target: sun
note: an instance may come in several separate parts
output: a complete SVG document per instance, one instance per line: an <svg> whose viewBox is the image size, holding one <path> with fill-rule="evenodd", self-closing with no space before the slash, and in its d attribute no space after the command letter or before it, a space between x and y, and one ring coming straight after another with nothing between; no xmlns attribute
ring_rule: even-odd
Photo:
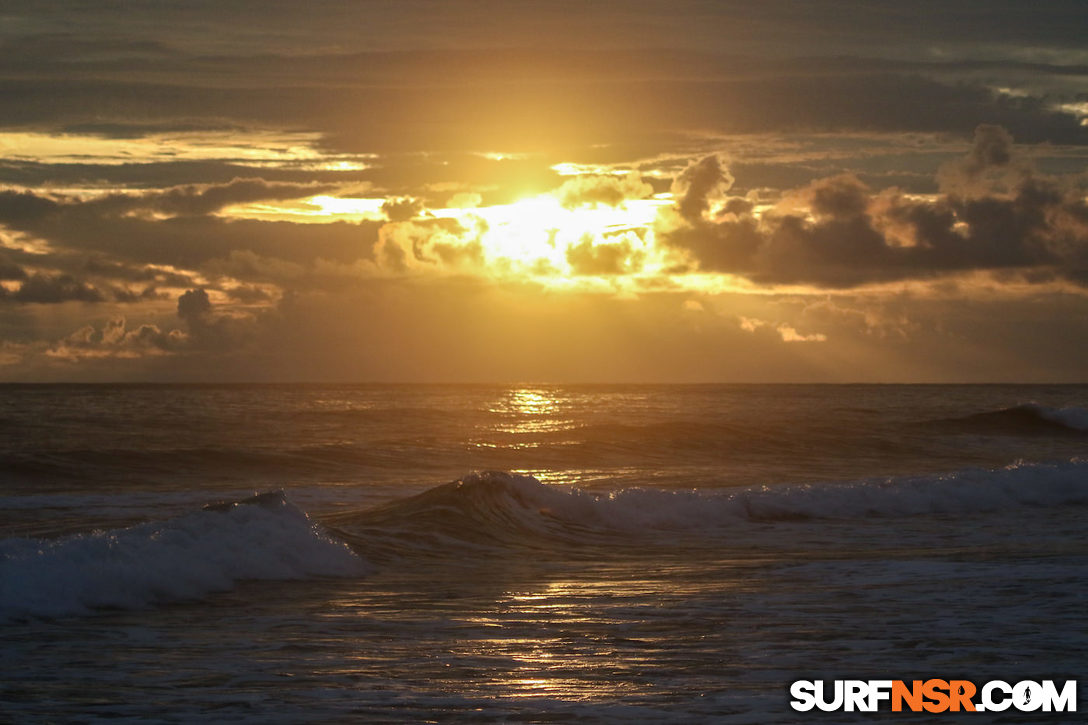
<svg viewBox="0 0 1088 725"><path fill-rule="evenodd" d="M665 193L651 198L621 200L616 203L565 203L561 196L550 192L522 198L510 203L475 206L451 205L421 210L415 218L390 221L386 211L387 198L321 195L301 199L231 205L219 213L227 217L314 224L378 222L387 224L414 269L428 268L460 274L468 273L498 278L532 279L546 283L577 286L577 282L601 278L617 281L620 276L651 275L665 268L662 251L655 246L653 229L660 210L673 202Z"/></svg>
<svg viewBox="0 0 1088 725"><path fill-rule="evenodd" d="M503 260L522 263L525 267L541 269L549 267L561 272L566 270L567 263L565 258L566 238L574 232L574 222L569 210L563 208L555 197L540 195L509 204L480 208L473 212L485 222L480 239L486 257L493 260Z"/></svg>
<svg viewBox="0 0 1088 725"><path fill-rule="evenodd" d="M629 200L615 206L601 205L566 206L552 194L541 194L504 204L474 208L470 210L452 209L436 211L436 215L457 218L465 227L474 225L480 230L478 239L487 262L498 268L534 276L572 277L577 271L572 263L572 250L616 245L621 238L626 248L644 258L653 242L647 235L659 208L669 202L660 200Z"/></svg>

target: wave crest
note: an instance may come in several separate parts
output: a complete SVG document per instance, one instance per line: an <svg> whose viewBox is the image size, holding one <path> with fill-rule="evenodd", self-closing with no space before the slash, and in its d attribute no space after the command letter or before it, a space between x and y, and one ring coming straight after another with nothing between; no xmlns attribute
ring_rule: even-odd
<svg viewBox="0 0 1088 725"><path fill-rule="evenodd" d="M295 579L316 576L358 576L368 572L370 567L344 544L328 537L299 509L289 503L282 492L272 492L234 503L219 504L165 521L50 540L16 538L0 541L0 620L36 616L53 617L86 613L99 608L135 609L162 602L192 599L232 588L237 581L249 579Z"/></svg>
<svg viewBox="0 0 1088 725"><path fill-rule="evenodd" d="M356 546L367 552L396 554L398 550L439 550L452 544L484 546L517 544L530 546L560 540L575 543L602 543L602 537L643 532L701 532L751 522L954 514L963 515L1032 506L1088 504L1087 465L1082 460L1056 464L1020 463L996 470L970 469L945 474L847 482L751 487L709 492L633 488L602 494L542 484L533 477L493 471L477 472L414 496L365 511L337 515L330 523Z"/></svg>
<svg viewBox="0 0 1088 725"><path fill-rule="evenodd" d="M966 432L991 433L1017 435L1077 435L1088 434L1088 410L1076 407L1055 408L1032 403L1026 403L1008 408L980 413L958 418L934 421L940 425L962 429Z"/></svg>

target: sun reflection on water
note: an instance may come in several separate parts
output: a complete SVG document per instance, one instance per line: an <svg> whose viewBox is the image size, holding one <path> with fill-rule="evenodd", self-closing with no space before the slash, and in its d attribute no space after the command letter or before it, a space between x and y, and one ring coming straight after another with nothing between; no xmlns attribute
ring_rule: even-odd
<svg viewBox="0 0 1088 725"><path fill-rule="evenodd" d="M500 417L501 422L492 427L491 431L508 434L528 434L563 430L571 426L573 421L564 412L563 402L559 396L545 389L537 388L512 389L502 398L488 408L488 412Z"/></svg>
<svg viewBox="0 0 1088 725"><path fill-rule="evenodd" d="M509 591L495 602L495 609L466 617L466 623L476 628L480 636L463 640L455 655L497 665L482 688L502 698L548 697L570 701L587 701L649 691L653 687L638 674L673 646L652 627L647 627L640 610L661 597L664 581L634 576L629 572L622 591L617 591L614 582L594 578L551 581L528 591ZM531 631L542 636L525 636Z"/></svg>
<svg viewBox="0 0 1088 725"><path fill-rule="evenodd" d="M514 390L510 396L511 404L518 412L529 415L542 415L552 413L558 409L558 401L550 396L545 391L533 390Z"/></svg>

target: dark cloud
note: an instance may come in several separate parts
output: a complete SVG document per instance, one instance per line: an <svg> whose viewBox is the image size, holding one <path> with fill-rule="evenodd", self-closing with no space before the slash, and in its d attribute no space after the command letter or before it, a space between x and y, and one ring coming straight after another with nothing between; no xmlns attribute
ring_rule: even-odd
<svg viewBox="0 0 1088 725"><path fill-rule="evenodd" d="M242 179L235 178L226 184L189 185L139 193L113 194L84 201L69 201L67 205L77 205L91 212L104 215L125 213L142 210L178 216L196 216L210 214L231 205L260 201L279 201L307 197L336 190L336 186L327 184L270 182L258 178Z"/></svg>
<svg viewBox="0 0 1088 725"><path fill-rule="evenodd" d="M193 285L193 279L188 275L167 269L137 264L126 264L103 258L58 250L31 252L18 249L9 249L0 254L0 280L23 281L23 285L11 292L0 295L8 302L48 303L69 301L135 303L163 299L164 294L157 287L184 287Z"/></svg>
<svg viewBox="0 0 1088 725"><path fill-rule="evenodd" d="M177 187L158 192L148 194L139 199L140 204L147 204L151 209L169 214L186 215L199 215L212 213L230 205L259 201L272 201L302 198L333 191L336 186L317 183L299 184L271 182L256 178L244 179L235 179L224 185L193 186Z"/></svg>
<svg viewBox="0 0 1088 725"><path fill-rule="evenodd" d="M187 287L194 284L193 278L189 275L169 270L149 266L124 264L96 257L90 257L79 268L86 273L114 280L120 280L132 282L145 282L172 287ZM52 256L49 261L55 264L58 260L56 256Z"/></svg>
<svg viewBox="0 0 1088 725"><path fill-rule="evenodd" d="M247 353L255 332L259 330L261 324L260 315L235 316L216 310L206 290L202 288L195 288L182 293L177 299L177 316L183 320L188 331L185 353L192 354L229 355Z"/></svg>
<svg viewBox="0 0 1088 725"><path fill-rule="evenodd" d="M17 228L34 223L57 211L61 206L51 199L29 191L0 190L0 223L4 223Z"/></svg>
<svg viewBox="0 0 1088 725"><path fill-rule="evenodd" d="M186 342L186 336L178 330L163 332L157 325L143 324L128 329L125 317L110 318L103 326L86 325L53 345L47 353L50 357L74 360L90 357L123 357L127 354L140 354L149 352L172 352L183 348Z"/></svg>
<svg viewBox="0 0 1088 725"><path fill-rule="evenodd" d="M388 199L381 205L381 210L391 222L397 222L407 221L419 216L425 207L420 200L412 198L398 198L396 199Z"/></svg>
<svg viewBox="0 0 1088 725"><path fill-rule="evenodd" d="M954 195L966 196L1006 191L1016 184L1027 181L1034 171L1032 165L1026 160L1015 155L1013 137L1005 128L989 124L982 124L975 129L971 151L962 158L942 165L937 174L937 180L941 191Z"/></svg>
<svg viewBox="0 0 1088 725"><path fill-rule="evenodd" d="M272 296L265 290L259 287L247 286L238 286L224 290L228 297L244 304L251 304L267 302L271 300Z"/></svg>
<svg viewBox="0 0 1088 725"><path fill-rule="evenodd" d="M712 201L721 197L732 185L734 180L727 170L721 158L716 155L710 155L686 167L674 182L672 192L677 199L676 208L682 217L689 220L699 220L707 211Z"/></svg>
<svg viewBox="0 0 1088 725"><path fill-rule="evenodd" d="M234 180L260 178L270 182L281 182L305 185L318 183L339 186L347 184L360 185L374 178L389 179L393 184L416 183L429 179L425 174L412 175L403 168L349 169L328 170L312 168L312 164L285 160L278 166L251 166L235 160L169 161L143 161L127 163L95 163L91 160L80 162L71 160L55 163L22 159L0 159L0 182L21 186L103 186L125 186L136 189L182 186L227 185ZM438 172L440 165L434 164L427 169Z"/></svg>
<svg viewBox="0 0 1088 725"><path fill-rule="evenodd" d="M208 323L212 305L206 291L201 288L188 290L179 296L177 304L177 316L184 320L192 327L202 327Z"/></svg>
<svg viewBox="0 0 1088 725"><path fill-rule="evenodd" d="M107 298L97 289L68 275L55 275L35 274L26 278L15 292L5 294L4 298L19 303L57 304L70 301L94 303L104 302Z"/></svg>
<svg viewBox="0 0 1088 725"><path fill-rule="evenodd" d="M25 216L3 216L3 195L0 191L0 223L47 240L57 249L72 253L109 256L114 261L136 266L169 265L185 270L195 269L213 260L229 257L235 251L247 251L296 263L311 263L319 259L350 263L371 257L380 222L305 224L198 216L158 220L103 213L101 207L76 203L49 206L54 212L29 218Z"/></svg>
<svg viewBox="0 0 1088 725"><path fill-rule="evenodd" d="M163 299L167 299L168 295L160 292L153 286L148 286L140 291L134 291L123 288L114 288L111 292L113 299L118 302L127 303L132 303Z"/></svg>
<svg viewBox="0 0 1088 725"><path fill-rule="evenodd" d="M605 144L636 144L647 157L663 150L648 143L662 132L672 132L674 151L690 131L744 134L807 131L855 131L968 133L981 122L1002 125L1023 142L1088 143L1088 128L1044 95L1006 96L985 83L940 79L924 73L874 72L866 58L859 58L851 68L819 73L808 63L782 66L757 74L714 70L698 75L668 76L658 71L641 78L587 78L581 74L558 80L513 77L493 84L472 76L447 84L436 84L428 66L400 85L321 84L318 80L261 84L252 76L239 76L235 89L196 84L182 73L171 83L135 83L122 81L50 79L0 81L0 92L9 110L0 121L10 127L58 128L104 119L153 125L191 118L224 119L241 127L301 128L323 132L326 147L340 152L503 151L546 152Z"/></svg>
<svg viewBox="0 0 1088 725"><path fill-rule="evenodd" d="M302 184L267 182L261 179L235 179L227 184L176 187L155 191L126 194L115 193L87 200L60 197L54 198L30 191L0 190L0 223L16 229L48 233L55 230L70 229L85 230L91 237L96 229L109 226L113 219L139 210L179 216L204 216L230 205L256 201L294 199L333 190L334 186L319 184ZM115 222L121 225L133 220L122 219Z"/></svg>
<svg viewBox="0 0 1088 725"><path fill-rule="evenodd" d="M235 179L260 178L268 182L298 184L301 191L309 191L309 184L320 184L341 189L371 188L379 195L420 198L432 207L441 206L449 197L451 187L483 191L488 203L502 203L525 195L553 189L561 179L549 166L568 159L563 155L517 158L490 158L480 154L454 151L440 154L387 154L376 160L349 156L347 160L365 162L366 168L315 168L312 161L279 160L273 165L245 165L241 160L171 161L143 161L136 163L79 163L69 160L62 163L49 163L18 159L0 159L0 181L19 186L123 186L135 189L216 185L225 186Z"/></svg>
<svg viewBox="0 0 1088 725"><path fill-rule="evenodd" d="M128 6L65 2L48 11L34 2L8 11L0 39L0 92L7 127L74 131L108 138L214 129L285 128L322 132L329 148L364 152L509 151L640 144L643 157L663 150L646 146L661 133L673 134L674 151L688 132L741 133L856 130L966 132L982 122L1000 124L1024 142L1088 143L1088 130L1058 104L1081 91L1085 68L1081 54L1084 8L1072 2L1049 2L1044 9L992 1L982 10L963 3L916 3L909 11L829 0L805 3L771 2L641 2L476 4L455 9L431 2L368 4L316 3L313 13L241 3L186 3L184 10L147 2Z"/></svg>
<svg viewBox="0 0 1088 725"><path fill-rule="evenodd" d="M6 62L14 67L32 66L44 63L50 63L62 66L69 64L99 64L103 67L116 67L119 61L135 61L140 62L177 54L160 42L119 37L97 38L70 32L43 32L9 38L0 43L0 50Z"/></svg>
<svg viewBox="0 0 1088 725"><path fill-rule="evenodd" d="M603 0L591 4L562 2L460 3L453 6L430 0L403 0L393 3L344 3L337 0L313 0L305 5L192 0L183 6L153 2L89 3L79 0L53 0L46 9L36 3L14 3L4 10L12 20L8 34L35 35L19 49L31 62L50 58L53 46L61 58L73 56L82 63L127 52L150 62L180 48L191 54L253 55L257 51L288 58L316 47L389 50L451 48L494 52L520 47L554 48L557 54L604 48L694 48L712 53L726 47L738 54L776 57L785 49L796 55L811 55L815 49L838 48L840 53L860 47L880 50L888 57L911 57L934 43L960 57L979 44L1012 54L1021 47L1044 49L1080 48L1083 5L1075 0L1052 0L1043 7L1026 6L1015 0L993 0L984 4L920 1L907 8L837 0L813 0L801 6L787 0L768 0L758 3L730 0L708 3L697 0ZM44 41L56 36L55 47Z"/></svg>
<svg viewBox="0 0 1088 725"><path fill-rule="evenodd" d="M0 256L0 280L21 280L26 279L27 275L26 271L17 264L11 261L5 256Z"/></svg>
<svg viewBox="0 0 1088 725"><path fill-rule="evenodd" d="M746 198L738 197L730 197L725 200L718 211L719 216L730 214L737 216L743 216L751 213L755 206L754 202Z"/></svg>
<svg viewBox="0 0 1088 725"><path fill-rule="evenodd" d="M662 229L659 238L666 244L691 255L702 269L733 273L767 284L804 283L830 287L848 287L867 283L927 277L946 273L979 270L1035 270L1043 278L1063 278L1080 283L1088 266L1088 209L1083 190L1071 180L1024 172L1007 193L946 194L933 199L916 199L891 190L876 192L850 174L819 180L789 195L776 211L757 219L729 200L732 213L715 220L709 214L713 193L730 179L716 161L703 159L680 176L676 223ZM979 128L971 151L956 168L957 177L971 183L988 171L1022 164L1013 153L1005 131L991 127ZM794 210L794 206L811 211L812 219ZM701 180L684 187L685 176ZM706 194L696 195L691 189L707 189Z"/></svg>
<svg viewBox="0 0 1088 725"><path fill-rule="evenodd" d="M179 121L154 124L147 124L116 122L111 123L95 122L72 124L57 129L62 134L68 135L91 136L115 140L130 140L165 134L183 134L217 132L241 133L247 130L239 126L212 122L198 123Z"/></svg>

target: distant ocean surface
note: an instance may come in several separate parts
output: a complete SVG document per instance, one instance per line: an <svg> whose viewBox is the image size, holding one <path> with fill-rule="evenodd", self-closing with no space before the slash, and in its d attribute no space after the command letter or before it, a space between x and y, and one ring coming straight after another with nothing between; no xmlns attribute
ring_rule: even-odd
<svg viewBox="0 0 1088 725"><path fill-rule="evenodd" d="M0 386L0 720L7 722L327 722L376 721L685 722L931 721L902 714L816 716L790 710L788 684L796 679L1077 679L1082 713L1088 692L1088 386L940 385L475 386L263 385L183 386ZM1038 722L1043 715L1008 711L999 722ZM944 717L990 723L984 714Z"/></svg>

